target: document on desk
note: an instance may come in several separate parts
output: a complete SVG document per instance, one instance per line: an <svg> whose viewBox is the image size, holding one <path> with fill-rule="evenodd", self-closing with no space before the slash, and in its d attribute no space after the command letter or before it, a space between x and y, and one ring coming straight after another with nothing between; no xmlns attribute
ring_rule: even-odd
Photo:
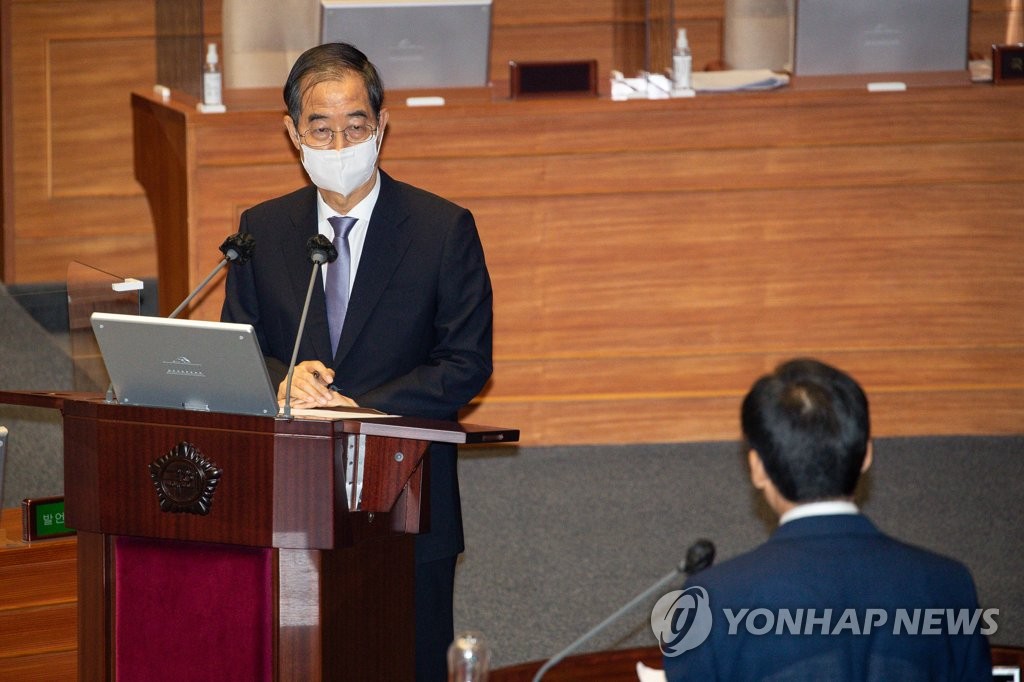
<svg viewBox="0 0 1024 682"><path fill-rule="evenodd" d="M721 92L765 90L778 88L789 84L789 78L787 74L776 72L767 69L706 71L692 73L692 87L698 92Z"/></svg>
<svg viewBox="0 0 1024 682"><path fill-rule="evenodd" d="M344 408L292 408L291 412L292 416L328 420L353 419L363 419L386 418L398 416L385 413L371 408L353 407L348 407Z"/></svg>
<svg viewBox="0 0 1024 682"><path fill-rule="evenodd" d="M663 670L655 669L647 666L641 662L637 662L637 674L639 682L666 682L666 675Z"/></svg>

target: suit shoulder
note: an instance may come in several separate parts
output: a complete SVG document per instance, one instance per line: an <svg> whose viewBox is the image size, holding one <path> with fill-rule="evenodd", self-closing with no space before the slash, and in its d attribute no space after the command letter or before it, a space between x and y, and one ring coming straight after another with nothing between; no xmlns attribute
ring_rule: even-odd
<svg viewBox="0 0 1024 682"><path fill-rule="evenodd" d="M745 599L751 603L754 598L794 601L799 594L811 599L822 594L838 594L844 585L862 584L865 590L902 595L908 599L953 595L969 600L975 592L974 581L966 565L955 559L878 532L874 534L849 537L792 539L781 542L769 541L700 572L687 583L705 586L709 592Z"/></svg>
<svg viewBox="0 0 1024 682"><path fill-rule="evenodd" d="M249 218L258 219L268 216L274 216L284 213L289 213L299 206L306 206L311 201L315 201L315 187L309 185L289 193L259 203L243 211L243 215Z"/></svg>
<svg viewBox="0 0 1024 682"><path fill-rule="evenodd" d="M416 210L428 210L435 213L448 214L454 215L468 212L468 210L452 201L429 191L395 179L381 172L382 182L389 186L389 191L400 197Z"/></svg>
<svg viewBox="0 0 1024 682"><path fill-rule="evenodd" d="M937 575L947 577L955 576L972 580L970 572L967 566L957 559L917 545L883 534L884 538L891 544L894 553L898 552L906 557L907 561L915 563L924 568L930 569Z"/></svg>

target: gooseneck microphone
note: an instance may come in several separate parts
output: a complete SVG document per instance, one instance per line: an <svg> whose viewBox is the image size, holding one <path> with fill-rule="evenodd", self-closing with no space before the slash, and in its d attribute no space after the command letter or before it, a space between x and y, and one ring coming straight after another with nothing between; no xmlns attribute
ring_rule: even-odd
<svg viewBox="0 0 1024 682"><path fill-rule="evenodd" d="M332 242L325 235L318 234L308 240L306 246L308 254L313 266L301 315L287 375L283 414L285 418L291 418L291 392L294 370L296 365L299 346L302 337L314 286L322 265L332 263L337 259L338 253Z"/></svg>
<svg viewBox="0 0 1024 682"><path fill-rule="evenodd" d="M712 542L706 539L698 539L687 551L685 560L679 563L676 567L657 582L564 649L548 660L538 671L533 678L533 682L539 682L548 671L567 656L591 639L613 622L650 596L670 583L677 580L680 574L692 575L707 568L712 564L715 554L715 548Z"/></svg>
<svg viewBox="0 0 1024 682"><path fill-rule="evenodd" d="M230 262L241 264L246 262L251 258L255 245L255 240L250 234L238 232L227 237L219 248L223 255L222 259L204 280L168 315L168 319L176 318L187 306L209 283L218 272ZM108 386L105 397L106 403L115 403L113 381Z"/></svg>
<svg viewBox="0 0 1024 682"><path fill-rule="evenodd" d="M699 539L688 549L685 560L685 563L682 570L687 575L693 575L711 566L715 557L716 550L714 545L710 540L704 539Z"/></svg>
<svg viewBox="0 0 1024 682"><path fill-rule="evenodd" d="M255 240L250 234L238 232L228 237L219 248L224 257L202 282L171 312L168 318L176 318L188 305L200 291L202 291L218 272L230 262L245 263L251 258L255 245Z"/></svg>

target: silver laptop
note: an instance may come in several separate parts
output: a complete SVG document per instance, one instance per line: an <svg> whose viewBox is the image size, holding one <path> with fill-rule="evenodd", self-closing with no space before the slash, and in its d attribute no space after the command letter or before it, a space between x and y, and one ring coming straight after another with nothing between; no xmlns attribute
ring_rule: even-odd
<svg viewBox="0 0 1024 682"><path fill-rule="evenodd" d="M970 0L806 0L798 0L796 4L794 73L798 76L876 73L900 73L942 71L966 71L968 55Z"/></svg>
<svg viewBox="0 0 1024 682"><path fill-rule="evenodd" d="M251 325L94 312L91 317L91 323L117 400L120 404L254 415L275 416L278 412L278 404L255 333Z"/></svg>
<svg viewBox="0 0 1024 682"><path fill-rule="evenodd" d="M489 72L491 21L491 0L321 0L321 42L347 42L359 48L377 68L386 89L415 89L449 87L478 87L487 85Z"/></svg>

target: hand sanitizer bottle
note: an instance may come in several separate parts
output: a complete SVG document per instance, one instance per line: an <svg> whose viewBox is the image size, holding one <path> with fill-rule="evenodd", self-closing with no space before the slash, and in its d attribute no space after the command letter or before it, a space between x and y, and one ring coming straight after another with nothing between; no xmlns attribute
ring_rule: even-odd
<svg viewBox="0 0 1024 682"><path fill-rule="evenodd" d="M678 91L688 91L692 89L692 56L685 28L678 29L676 45L673 51L672 70L673 90Z"/></svg>
<svg viewBox="0 0 1024 682"><path fill-rule="evenodd" d="M448 666L448 682L488 682L490 651L487 644L479 633L468 631L457 633L447 652Z"/></svg>
<svg viewBox="0 0 1024 682"><path fill-rule="evenodd" d="M211 42L208 47L204 69L203 78L203 104L216 107L222 105L222 78L216 44Z"/></svg>

